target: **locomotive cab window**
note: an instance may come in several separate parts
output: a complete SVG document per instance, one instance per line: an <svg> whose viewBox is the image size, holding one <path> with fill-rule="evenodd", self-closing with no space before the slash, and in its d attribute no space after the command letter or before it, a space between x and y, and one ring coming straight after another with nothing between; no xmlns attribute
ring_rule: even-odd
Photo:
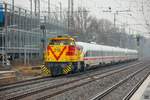
<svg viewBox="0 0 150 100"><path fill-rule="evenodd" d="M75 45L75 42L73 40L65 39L53 39L55 40L50 40L49 43L49 45Z"/></svg>

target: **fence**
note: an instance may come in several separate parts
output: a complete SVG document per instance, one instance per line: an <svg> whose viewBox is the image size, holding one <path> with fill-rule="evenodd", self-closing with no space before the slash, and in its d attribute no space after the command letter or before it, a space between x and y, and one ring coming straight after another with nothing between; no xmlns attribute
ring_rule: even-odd
<svg viewBox="0 0 150 100"><path fill-rule="evenodd" d="M59 24L58 20L53 19L49 19L49 18L45 16L44 18L40 16L35 15L32 11L32 13L28 10L21 8L15 6L15 7L9 4L0 4L0 11L3 12L4 22L4 26L1 26L0 33L0 54L5 54L11 56L11 59L25 59L25 56L31 59L38 58L36 57L42 58L43 48L41 41L43 38L43 33L41 29L40 28L41 24L44 24L46 28L46 41L48 36L49 37L59 34L66 32L66 28L62 26L64 25L63 24Z"/></svg>

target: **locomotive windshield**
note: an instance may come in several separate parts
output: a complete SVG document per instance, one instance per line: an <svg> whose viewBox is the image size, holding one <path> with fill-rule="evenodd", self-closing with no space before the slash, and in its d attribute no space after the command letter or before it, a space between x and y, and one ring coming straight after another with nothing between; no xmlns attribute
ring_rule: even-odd
<svg viewBox="0 0 150 100"><path fill-rule="evenodd" d="M67 39L53 39L49 41L49 45L75 45L75 42L73 40Z"/></svg>

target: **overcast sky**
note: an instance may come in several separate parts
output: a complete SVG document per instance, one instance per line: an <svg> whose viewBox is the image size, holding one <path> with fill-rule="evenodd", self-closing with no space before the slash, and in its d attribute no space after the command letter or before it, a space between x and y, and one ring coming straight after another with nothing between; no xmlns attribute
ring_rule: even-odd
<svg viewBox="0 0 150 100"><path fill-rule="evenodd" d="M145 22L145 18L149 17L150 14L147 14L147 9L145 12L146 17L144 15L143 17L142 8L142 0L80 0L74 0L74 7L75 11L78 7L85 7L89 10L91 15L96 17L100 19L100 18L104 18L108 19L113 22L114 16L113 18L113 13L117 11L121 11L130 10L130 12L123 12L116 15L117 20L116 24L124 24L122 23L130 24L131 31L134 33L146 32L147 30L144 28L146 27ZM51 9L54 10L56 9L56 6L59 7L59 4L61 1L63 9L67 8L68 4L68 0L50 0L51 4ZM23 7L29 9L30 7L30 0L14 0L16 6ZM47 10L47 0L40 0L41 2L41 10ZM111 13L109 12L102 12L108 10L108 7L111 7L112 11ZM3 1L9 2L13 1L11 0L5 0ZM146 2L148 0L143 0L144 1ZM144 10L146 9L143 6Z"/></svg>

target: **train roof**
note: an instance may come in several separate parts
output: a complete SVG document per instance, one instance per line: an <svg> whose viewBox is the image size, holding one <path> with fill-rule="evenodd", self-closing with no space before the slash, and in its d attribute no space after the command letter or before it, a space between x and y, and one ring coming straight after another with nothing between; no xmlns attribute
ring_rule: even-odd
<svg viewBox="0 0 150 100"><path fill-rule="evenodd" d="M82 50L86 49L84 50L88 49L89 50L94 50L92 49L96 50L100 50L101 48L101 50L106 49L104 50L109 51L113 49L114 47L102 45L95 44L83 42L76 42L76 44L81 46L85 49Z"/></svg>
<svg viewBox="0 0 150 100"><path fill-rule="evenodd" d="M95 44L83 42L76 42L76 44L83 47L83 51L90 50L98 50L102 49L100 50L110 51L114 50L120 52L118 51L127 52L133 52L137 53L137 50L133 50L124 48L116 47L103 45Z"/></svg>

